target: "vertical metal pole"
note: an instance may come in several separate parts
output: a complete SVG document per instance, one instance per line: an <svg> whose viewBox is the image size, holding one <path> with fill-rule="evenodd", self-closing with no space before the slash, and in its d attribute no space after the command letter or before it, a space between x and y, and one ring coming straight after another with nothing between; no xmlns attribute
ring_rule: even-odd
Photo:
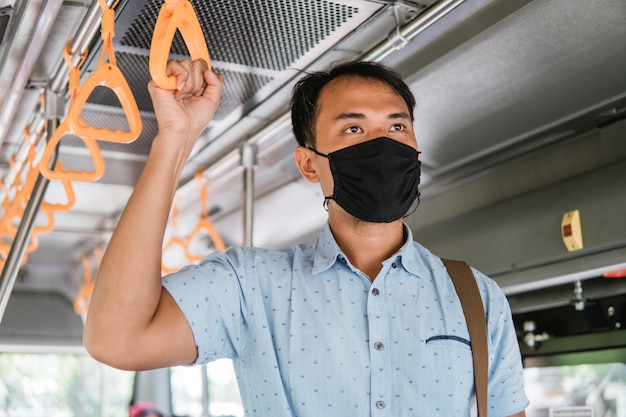
<svg viewBox="0 0 626 417"><path fill-rule="evenodd" d="M202 390L202 402L203 416L209 416L210 392L209 394L209 390L208 369L206 365L202 365L201 370L202 380L201 378Z"/></svg>
<svg viewBox="0 0 626 417"><path fill-rule="evenodd" d="M0 321L1 323L11 293L18 274L21 261L23 257L34 226L35 219L45 195L49 180L39 174L19 225L0 277ZM49 120L47 131L49 136L55 131L57 122L54 120ZM51 166L55 166L57 155L56 151L51 160Z"/></svg>
<svg viewBox="0 0 626 417"><path fill-rule="evenodd" d="M257 149L255 144L245 143L241 149L241 161L243 168L243 247L253 246L253 220L254 198L254 166L256 163Z"/></svg>

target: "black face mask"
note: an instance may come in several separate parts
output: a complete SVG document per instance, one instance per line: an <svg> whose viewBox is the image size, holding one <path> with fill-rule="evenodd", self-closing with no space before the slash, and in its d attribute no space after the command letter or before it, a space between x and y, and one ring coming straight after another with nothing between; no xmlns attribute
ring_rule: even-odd
<svg viewBox="0 0 626 417"><path fill-rule="evenodd" d="M419 154L414 148L386 137L381 137L341 149L325 155L312 148L308 148L320 156L328 158L334 182L333 196L325 196L325 201L332 198L348 213L364 221L381 223L395 221L405 215L413 203L419 196L420 171L421 163L418 158Z"/></svg>

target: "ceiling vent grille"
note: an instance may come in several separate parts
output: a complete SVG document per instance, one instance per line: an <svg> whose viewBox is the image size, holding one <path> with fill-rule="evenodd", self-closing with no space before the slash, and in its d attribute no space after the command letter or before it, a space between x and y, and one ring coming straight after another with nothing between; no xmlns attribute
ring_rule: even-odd
<svg viewBox="0 0 626 417"><path fill-rule="evenodd" d="M212 139L217 137L232 125L247 115L288 82L295 74L353 31L382 7L367 1L343 0L191 0L209 48L212 70L225 76L220 103L211 126ZM101 149L111 151L110 158L114 152L147 154L156 129L145 128L154 124L153 107L147 87L150 80L149 59L153 31L163 0L126 0L116 19L116 35L113 40L117 65L128 83L142 116L144 131L138 140L129 146L125 145L102 143ZM98 88L93 91L87 102L90 110L83 116L87 123L89 118L94 126L119 126L121 114L119 101L113 92L106 88ZM82 83L96 69L102 46L101 40L96 40L85 65ZM181 34L177 31L170 47L171 59L177 59L189 55ZM79 139L63 138L64 145L74 148L84 146Z"/></svg>
<svg viewBox="0 0 626 417"><path fill-rule="evenodd" d="M13 10L13 8L1 8L0 11L0 52L5 44L6 39L5 35L9 32L8 30Z"/></svg>
<svg viewBox="0 0 626 417"><path fill-rule="evenodd" d="M249 1L233 0L221 0L199 1L192 1L201 25L213 60L278 71L284 70L358 13L359 8L325 0L253 0ZM155 25L162 1L152 0L147 2L142 10L121 39L122 45L144 49L150 49L152 29ZM172 52L181 55L189 55L181 35L177 33L172 43Z"/></svg>
<svg viewBox="0 0 626 417"><path fill-rule="evenodd" d="M242 103L248 102L256 92L273 79L267 75L226 70L215 66L214 71L225 75L229 82L225 84L220 105L213 120L221 120L240 107ZM146 86L150 80L150 76L148 68L148 56L118 52L116 56L118 66L124 75L134 96L140 111L153 112L153 106ZM119 107L119 102L113 92L105 88L100 88L95 90L87 102L91 103Z"/></svg>

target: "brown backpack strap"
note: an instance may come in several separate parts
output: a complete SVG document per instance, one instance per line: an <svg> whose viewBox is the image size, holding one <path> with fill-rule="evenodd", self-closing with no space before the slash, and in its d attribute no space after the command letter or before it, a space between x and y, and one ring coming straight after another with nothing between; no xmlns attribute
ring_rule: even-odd
<svg viewBox="0 0 626 417"><path fill-rule="evenodd" d="M478 412L478 417L487 417L487 408L488 360L488 349L486 319L481 296L474 276L468 264L463 261L444 259L442 260L453 282L463 310L468 328L470 337L474 371L474 378Z"/></svg>

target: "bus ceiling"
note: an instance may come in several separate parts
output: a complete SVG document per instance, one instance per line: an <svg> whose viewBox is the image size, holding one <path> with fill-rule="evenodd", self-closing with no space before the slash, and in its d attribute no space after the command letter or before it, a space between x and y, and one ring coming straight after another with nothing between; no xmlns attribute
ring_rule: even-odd
<svg viewBox="0 0 626 417"><path fill-rule="evenodd" d="M166 238L192 233L204 209L225 244L281 247L310 238L325 220L318 189L303 182L291 158L295 145L288 114L289 91L301 74L343 59L379 60L396 68L410 85L418 101L414 124L422 156L422 201L417 211L406 219L417 240L441 256L462 258L497 280L521 313L547 305L536 292L546 288L563 289L559 299L570 298L574 283L588 280L599 297L626 293L626 280L615 280L609 285L596 285L602 274L626 268L626 195L623 191L626 173L626 4L621 0L414 0L248 1L191 1L209 49L212 68L226 76L221 105L213 123L202 134L186 167L174 202L179 213ZM58 292L72 304L84 283L84 257L93 257L95 249L105 245L144 163L157 128L147 89L152 34L163 1L149 0L107 2L114 7L115 27L112 45L117 66L127 82L141 120L139 138L129 143L99 140L97 150L88 148L75 131L65 133L57 153L47 156L70 171L93 171L101 155L104 169L99 178L71 182L76 201L70 210L54 212L55 229L38 235L38 249L28 253L28 236L45 221L39 208L42 203L59 204L70 198L67 188L58 180L45 180L32 194L33 207L12 225L23 232L2 237L5 250L0 256L4 266L0 283L2 313L11 293ZM62 55L67 49L82 87L96 71L107 46L101 35L103 8L99 1L0 0L0 92L0 204L14 199L16 179L28 168L29 145L40 159L47 142L65 119L72 96L70 69ZM103 86L91 91L79 115L85 123L98 129L133 130L121 97ZM563 241L562 216L578 209L583 247L571 252ZM172 40L170 57L180 58L189 54L188 41L178 33ZM198 252L215 250L215 241L208 236L195 241ZM200 183L208 194L207 208L201 208ZM167 262L185 262L185 255L173 252ZM199 172L205 181L194 181Z"/></svg>

